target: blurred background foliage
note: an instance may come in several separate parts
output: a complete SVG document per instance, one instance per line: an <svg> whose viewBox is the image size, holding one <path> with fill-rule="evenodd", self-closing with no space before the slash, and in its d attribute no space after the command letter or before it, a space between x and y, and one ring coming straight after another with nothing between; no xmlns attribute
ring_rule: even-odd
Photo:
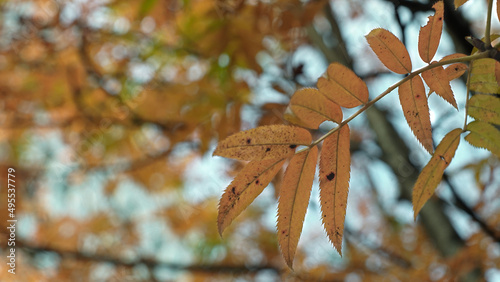
<svg viewBox="0 0 500 282"><path fill-rule="evenodd" d="M369 50L363 36L375 27L385 27L401 37L416 60L417 31L432 11L432 1L353 0L270 0L146 0L138 1L106 0L55 0L11 1L0 1L0 188L0 239L3 261L7 254L7 168L16 169L16 275L8 274L6 263L0 264L0 281L278 281L282 280L367 281L446 281L457 276L467 281L500 278L500 203L499 158L464 144L437 195L424 209L419 220L413 223L409 192L428 156L408 132L397 99L388 98L352 123L353 168L343 255L342 259L327 240L319 220L316 187L296 257L294 272L287 268L279 253L275 233L276 186L280 175L220 238L216 226L218 197L242 164L210 156L216 143L230 134L259 125L281 123L290 96L299 87L312 86L330 62L337 61L354 69L369 85L371 97L402 77L388 73ZM486 17L486 0L472 0L456 12L451 1L446 1L445 34L438 55L472 51L463 36L482 34ZM449 126L463 123L463 111L456 113L436 100L431 102L435 138L442 138ZM452 85L462 109L465 102L464 81ZM320 133L332 127L328 123L320 128Z"/></svg>

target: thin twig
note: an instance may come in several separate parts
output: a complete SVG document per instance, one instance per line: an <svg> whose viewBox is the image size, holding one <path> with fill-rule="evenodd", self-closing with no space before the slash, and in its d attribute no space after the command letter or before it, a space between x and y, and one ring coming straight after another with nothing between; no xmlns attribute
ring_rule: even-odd
<svg viewBox="0 0 500 282"><path fill-rule="evenodd" d="M183 264L172 262L165 262L150 258L141 258L133 260L127 260L117 257L109 255L85 253L85 252L73 250L64 250L52 247L44 246L38 246L25 242L17 240L15 245L29 252L41 253L44 252L52 252L56 253L62 257L68 259L73 259L82 261L101 262L111 263L120 267L132 268L140 265L144 265L150 267L163 267L173 270L206 273L238 273L242 274L247 273L255 273L261 271L272 271L279 274L283 271L275 266L268 264L242 265L228 265L206 264Z"/></svg>
<svg viewBox="0 0 500 282"><path fill-rule="evenodd" d="M488 2L487 21L486 20L485 34L484 39L485 37L485 44L487 48L491 46L491 39L490 35L491 27L492 14L493 6L493 0L489 0Z"/></svg>

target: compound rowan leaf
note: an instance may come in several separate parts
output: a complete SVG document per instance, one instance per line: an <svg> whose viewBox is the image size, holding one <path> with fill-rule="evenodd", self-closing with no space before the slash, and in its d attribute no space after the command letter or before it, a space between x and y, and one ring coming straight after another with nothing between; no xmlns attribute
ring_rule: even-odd
<svg viewBox="0 0 500 282"><path fill-rule="evenodd" d="M312 140L311 134L305 129L297 127L285 125L270 125L268 126L262 126L252 129L236 133L219 142L219 143L213 154L224 157L242 160L276 159L294 155L296 146L303 145L309 145Z"/></svg>
<svg viewBox="0 0 500 282"><path fill-rule="evenodd" d="M437 66L422 73L422 76L429 88L457 109L458 109L448 78L447 74L442 66Z"/></svg>
<svg viewBox="0 0 500 282"><path fill-rule="evenodd" d="M491 152L499 157L500 157L500 131L496 127L489 123L481 121L473 121L467 125L466 129L470 132L465 138L471 145L489 150Z"/></svg>
<svg viewBox="0 0 500 282"><path fill-rule="evenodd" d="M318 79L317 86L321 93L325 95L326 97L342 107L350 108L365 104L368 100L368 89L365 83L350 69L338 63L333 63L328 66L326 74Z"/></svg>
<svg viewBox="0 0 500 282"><path fill-rule="evenodd" d="M459 144L462 129L457 128L448 133L441 141L427 165L422 170L414 186L412 197L414 213L414 217L415 219L423 206L430 198L441 181L444 171L451 161Z"/></svg>
<svg viewBox="0 0 500 282"><path fill-rule="evenodd" d="M343 115L340 106L327 99L325 96L320 93L318 89L310 88L304 88L295 92L290 101L290 107L293 112L307 128L317 129L321 123L327 120L333 121L337 123L341 123Z"/></svg>
<svg viewBox="0 0 500 282"><path fill-rule="evenodd" d="M285 159L267 159L265 160L256 160L249 163L243 168L225 190L219 202L218 223L218 230L221 235L225 228L230 225L233 220L245 209L246 209L271 181L284 164Z"/></svg>
<svg viewBox="0 0 500 282"><path fill-rule="evenodd" d="M412 66L411 60L408 51L402 42L393 34L387 30L380 28L371 31L366 37L367 40L371 48L375 53L383 64L390 70L396 73L405 74L411 72Z"/></svg>
<svg viewBox="0 0 500 282"><path fill-rule="evenodd" d="M468 100L468 114L476 119L495 124L500 125L500 97L484 94L477 94Z"/></svg>
<svg viewBox="0 0 500 282"><path fill-rule="evenodd" d="M436 10L435 15L429 16L427 25L421 27L419 34L418 48L419 54L423 61L427 63L430 63L434 56L437 50L440 41L442 30L443 25L444 5L442 1L438 1L432 6Z"/></svg>
<svg viewBox="0 0 500 282"><path fill-rule="evenodd" d="M429 153L432 154L433 150L432 129L430 119L429 109L424 85L420 76L415 76L413 79L409 80L401 85L398 90L399 92L399 97L405 118L413 133L418 140Z"/></svg>
<svg viewBox="0 0 500 282"><path fill-rule="evenodd" d="M350 131L348 125L344 125L341 129L325 139L323 145L320 158L319 170L320 190L320 200L322 215L322 221L328 237L341 256L342 254L342 242L349 187L350 169Z"/></svg>
<svg viewBox="0 0 500 282"><path fill-rule="evenodd" d="M284 176L279 195L278 211L277 228L279 244L283 257L290 268L292 268L293 260L302 229L304 219L307 209L316 166L318 151L316 146L308 150L298 153L291 159Z"/></svg>

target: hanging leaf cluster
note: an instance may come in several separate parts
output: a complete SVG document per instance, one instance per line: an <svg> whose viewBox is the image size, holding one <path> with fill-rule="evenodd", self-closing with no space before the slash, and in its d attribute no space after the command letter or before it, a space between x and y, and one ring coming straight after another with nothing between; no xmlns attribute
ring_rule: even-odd
<svg viewBox="0 0 500 282"><path fill-rule="evenodd" d="M390 31L380 28L372 30L366 37L367 42L382 64L394 73L407 75L400 82L370 102L367 85L353 71L338 63L331 63L323 76L318 79L316 88L305 88L297 90L292 97L284 116L287 121L295 125L273 125L263 126L234 134L219 143L213 154L248 162L226 189L219 202L218 228L221 235L231 223L263 190L272 180L282 167L286 168L279 190L277 232L280 249L288 267L292 266L308 205L317 163L319 162L319 176L320 202L323 226L334 247L341 254L350 178L350 131L348 122L379 99L398 87L399 100L407 123L417 140L432 157L420 174L413 189L413 203L415 219L426 202L431 198L442 179L445 170L451 162L459 145L461 134L466 131L471 132L464 138L475 146L485 148L500 156L500 104L499 93L500 64L492 59L480 59L462 54L452 54L438 61L434 60L440 41L443 27L444 7L443 0L433 5L436 14L429 17L427 24L420 29L418 47L420 58L428 65L418 70L412 70L412 61L404 44ZM475 93L468 102L468 114L475 119L463 129L457 128L450 131L435 148L428 102L428 97L434 93L458 110L458 106L450 84L451 80L461 77L468 68L470 73L469 90ZM313 142L310 130L316 130L323 121L330 121L339 125ZM352 108L360 106L360 111L345 120L341 107ZM472 61L469 67L462 62ZM457 1L460 5L467 1Z"/></svg>
<svg viewBox="0 0 500 282"><path fill-rule="evenodd" d="M290 100L289 108L285 116L288 121L299 126L279 125L262 126L232 135L220 142L214 152L215 155L241 160L249 161L225 190L219 204L218 228L220 234L263 190L286 163L287 164L279 192L277 230L280 248L287 263L291 268L301 232L309 201L317 164L319 159L320 194L322 218L327 235L337 250L341 253L342 241L348 194L350 171L350 133L348 124L342 124L343 116L342 107L351 108L366 104L368 100L368 87L354 72L342 65L333 62L328 68L324 76L317 80L317 88L306 88L296 91ZM326 120L342 125L325 137L321 151L312 140L312 135L307 129L317 129Z"/></svg>

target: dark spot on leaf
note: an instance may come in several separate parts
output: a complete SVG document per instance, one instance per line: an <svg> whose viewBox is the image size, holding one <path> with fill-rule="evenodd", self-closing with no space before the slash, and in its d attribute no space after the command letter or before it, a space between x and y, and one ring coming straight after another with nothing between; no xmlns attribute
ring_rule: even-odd
<svg viewBox="0 0 500 282"><path fill-rule="evenodd" d="M439 156L441 160L442 160L446 163L444 164L448 164L448 163L444 157L445 156Z"/></svg>
<svg viewBox="0 0 500 282"><path fill-rule="evenodd" d="M327 179L330 181L334 179L335 175L332 171L331 173L327 175Z"/></svg>
<svg viewBox="0 0 500 282"><path fill-rule="evenodd" d="M291 149L294 149L298 146L294 144L293 144L289 146Z"/></svg>
<svg viewBox="0 0 500 282"><path fill-rule="evenodd" d="M249 137L246 141L247 144L250 144L251 143L251 139Z"/></svg>
<svg viewBox="0 0 500 282"><path fill-rule="evenodd" d="M441 21L442 19L442 17L439 17L438 20Z"/></svg>
<svg viewBox="0 0 500 282"><path fill-rule="evenodd" d="M235 193L235 187L231 187L233 188L231 190L234 195Z"/></svg>
<svg viewBox="0 0 500 282"><path fill-rule="evenodd" d="M272 149L268 147L267 149L266 147L266 152L268 152Z"/></svg>
<svg viewBox="0 0 500 282"><path fill-rule="evenodd" d="M255 183L258 184L261 182L257 179Z"/></svg>

